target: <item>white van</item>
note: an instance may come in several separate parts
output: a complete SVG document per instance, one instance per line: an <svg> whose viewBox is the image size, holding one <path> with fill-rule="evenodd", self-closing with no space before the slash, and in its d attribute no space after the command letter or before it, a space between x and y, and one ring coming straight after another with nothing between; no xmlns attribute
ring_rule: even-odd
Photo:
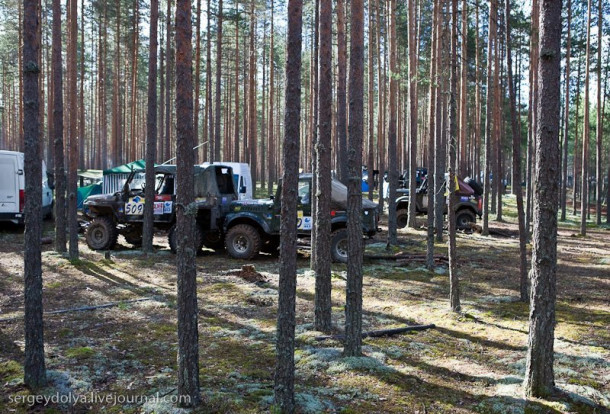
<svg viewBox="0 0 610 414"><path fill-rule="evenodd" d="M25 193L24 164L24 154L20 152L0 150L0 221L10 221L16 224L24 224ZM45 162L43 160L42 165L42 211L43 217L51 217L53 208L53 194L52 189L49 184Z"/></svg>
<svg viewBox="0 0 610 414"><path fill-rule="evenodd" d="M211 164L224 165L232 168L233 172L234 185L238 193L238 200L249 199L253 199L253 186L250 167L248 163L224 162L214 162ZM210 165L210 163L206 162L200 165L205 168Z"/></svg>

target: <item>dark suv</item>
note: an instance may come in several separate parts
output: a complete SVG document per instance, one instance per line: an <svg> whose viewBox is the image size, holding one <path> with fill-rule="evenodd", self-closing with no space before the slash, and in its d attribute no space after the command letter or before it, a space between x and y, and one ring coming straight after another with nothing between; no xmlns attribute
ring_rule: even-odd
<svg viewBox="0 0 610 414"><path fill-rule="evenodd" d="M91 221L87 228L86 239L88 246L95 250L105 250L114 248L119 234L123 235L128 243L139 246L142 242L145 178L145 170L135 170L130 173L121 191L114 194L89 196L84 203L84 215ZM197 206L198 247L222 248L223 244L221 231L223 217L228 213L230 204L237 196L233 183L233 176L231 167L219 165L212 165L205 168L195 166L193 170L194 178L195 201ZM154 225L156 229L169 231L169 244L172 251L176 250L175 229L176 218L175 209L175 188L176 166L172 165L155 166Z"/></svg>
<svg viewBox="0 0 610 414"><path fill-rule="evenodd" d="M280 242L281 181L274 198L258 200L240 200L232 203L230 212L225 219L225 246L230 256L242 259L250 259L256 256L260 251L271 252L276 252ZM332 180L331 203L331 254L334 261L341 262L347 261L347 188L337 180ZM313 224L311 206L311 190L313 174L301 174L298 183L298 217L297 228L299 237L310 237ZM376 233L378 217L377 212L377 204L364 199L362 213L362 229L364 235L371 237Z"/></svg>
<svg viewBox="0 0 610 414"><path fill-rule="evenodd" d="M475 223L477 215L480 219L482 215L482 204L481 189L479 184L469 179L465 181L458 179L458 183L459 189L451 196L455 197L455 212L456 228L463 230L471 228L470 223ZM396 200L397 222L397 227L402 228L406 227L408 219L408 213L410 197L409 194L409 189L397 189L399 195ZM426 177L417 189L415 198L417 215L426 215L428 211L428 196L427 198L428 184ZM444 214L447 214L447 201L444 204ZM446 185L442 189L445 192Z"/></svg>

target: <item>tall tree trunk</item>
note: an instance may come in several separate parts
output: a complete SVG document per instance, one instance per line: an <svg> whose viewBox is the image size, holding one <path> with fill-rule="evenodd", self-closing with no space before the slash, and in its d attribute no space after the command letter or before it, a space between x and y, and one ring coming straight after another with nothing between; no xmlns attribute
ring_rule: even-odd
<svg viewBox="0 0 610 414"><path fill-rule="evenodd" d="M507 79L509 95L509 101L511 121L511 125L513 137L512 141L513 151L512 157L513 167L513 191L516 196L519 231L520 277L520 300L525 303L528 298L527 252L526 247L527 238L523 204L523 196L521 186L521 125L517 113L512 69L510 11L510 0L505 0L505 25L506 53Z"/></svg>
<svg viewBox="0 0 610 414"><path fill-rule="evenodd" d="M130 161L138 159L137 150L136 126L137 122L137 95L138 59L139 37L139 0L134 0L134 20L132 49L132 65L131 106L130 144Z"/></svg>
<svg viewBox="0 0 610 414"><path fill-rule="evenodd" d="M206 54L206 124L203 128L207 128L206 132L207 138L207 155L206 159L211 162L214 158L214 122L213 115L212 92L212 80L211 57L211 4L210 0L207 0L207 31Z"/></svg>
<svg viewBox="0 0 610 414"><path fill-rule="evenodd" d="M346 108L347 90L347 50L346 31L345 4L345 0L337 0L336 6L337 20L337 65L338 69L337 80L337 101L336 126L338 145L338 164L339 180L347 185L348 181L348 155L349 151L347 145L347 112ZM373 172L369 171L369 181L372 187Z"/></svg>
<svg viewBox="0 0 610 414"><path fill-rule="evenodd" d="M414 201L416 187L417 151L418 104L417 99L417 77L418 73L417 68L417 43L416 34L417 20L415 14L415 0L408 0L409 30L409 67L408 71L409 81L409 111L410 115L409 132L409 142L410 148L409 155L409 195L413 194ZM408 227L415 227L416 219L416 202L409 202ZM389 211L392 212L393 208L394 197L391 193ZM389 171L396 171L396 167L391 167ZM396 165L390 162L391 166ZM390 149L390 157L392 152Z"/></svg>
<svg viewBox="0 0 610 414"><path fill-rule="evenodd" d="M240 84L239 79L239 60L240 56L239 51L239 25L240 17L238 7L239 9L239 1L237 1L235 7L236 7L235 28L235 70L234 74L235 78L234 103L235 107L234 126L233 153L233 158L236 162L240 162L240 129L239 127L240 119L239 115L240 111L240 107L239 88Z"/></svg>
<svg viewBox="0 0 610 414"><path fill-rule="evenodd" d="M220 161L221 125L221 91L222 69L222 47L223 5L223 1L219 0L218 4L217 21L216 55L216 72L215 95L215 118L214 141L213 145L214 151L212 161Z"/></svg>
<svg viewBox="0 0 610 414"><path fill-rule="evenodd" d="M455 175L457 153L456 149L457 141L457 67L458 9L458 0L452 0L451 36L451 53L449 113L449 160L448 164L449 180L448 187L449 189L447 213L449 234L448 252L449 260L450 298L450 306L452 311L457 312L461 310L460 298L459 277L457 273L457 256L456 233L455 211L456 173Z"/></svg>
<svg viewBox="0 0 610 414"><path fill-rule="evenodd" d="M375 6L377 22L376 29L376 39L378 70L378 104L377 129L378 159L378 167L379 171L378 186L379 201L378 206L379 212L383 213L384 209L385 199L383 192L384 188L384 175L386 167L385 158L386 154L385 145L385 128L384 130L386 112L385 109L385 60L382 65L382 59L381 48L382 38L381 34L385 32L381 30L384 21L380 5L380 0L374 0Z"/></svg>
<svg viewBox="0 0 610 414"><path fill-rule="evenodd" d="M145 200L147 200L144 206L143 229L142 246L144 252L148 253L153 251L153 231L155 187L152 183L155 183L154 163L156 158L157 132L157 55L158 9L159 5L157 0L151 0L150 31L149 57L148 78L148 106L147 119L146 142L146 166L145 170L146 176L146 181L149 185L145 186Z"/></svg>
<svg viewBox="0 0 610 414"><path fill-rule="evenodd" d="M596 192L596 224L601 226L602 208L602 190L603 186L602 155L602 142L603 138L602 119L603 110L602 103L602 82L601 71L602 61L601 56L603 44L602 30L603 26L602 0L598 0L598 19L597 72L597 116L596 139L597 148L596 149L596 179L595 181L597 185Z"/></svg>
<svg viewBox="0 0 610 414"><path fill-rule="evenodd" d="M172 108L171 104L172 88L172 79L175 79L173 75L174 59L172 32L172 0L168 0L168 4L166 16L166 58L165 94L165 147L164 151L165 157L168 161L172 156L171 148L172 136L172 124L171 120Z"/></svg>
<svg viewBox="0 0 610 414"><path fill-rule="evenodd" d="M584 102L583 138L582 145L582 158L581 191L581 225L580 229L583 236L586 235L587 214L589 209L588 201L589 191L589 154L590 120L590 100L589 96L590 74L590 47L591 29L592 23L591 19L592 7L592 1L588 0L586 48L586 54Z"/></svg>
<svg viewBox="0 0 610 414"><path fill-rule="evenodd" d="M428 208L427 221L427 244L426 267L431 271L434 267L434 247L435 229L434 225L435 219L434 205L435 185L435 181L440 178L435 176L433 168L435 161L435 143L436 121L437 103L436 99L437 93L438 39L439 33L438 27L439 13L439 3L435 2L433 8L432 33L430 57L430 77L428 114L429 132L427 154L427 165L428 171L427 176L428 190L426 195Z"/></svg>
<svg viewBox="0 0 610 414"><path fill-rule="evenodd" d="M539 55L539 0L532 0L531 36L530 43L530 69L529 73L530 79L530 108L528 116L530 120L529 125L527 156L527 172L526 183L527 187L526 202L526 228L529 240L530 224L532 220L532 200L534 184L532 179L533 173L532 169L533 158L535 151L535 136L537 128L537 121L536 117L538 105L538 71L537 71Z"/></svg>
<svg viewBox="0 0 610 414"><path fill-rule="evenodd" d="M561 221L566 221L567 197L567 182L568 176L567 172L568 152L569 123L570 95L570 74L571 52L571 18L572 14L571 5L571 0L567 0L567 34L566 57L565 94L564 134L563 139L562 168L561 191L560 197L561 211ZM575 199L576 194L574 190L573 196Z"/></svg>
<svg viewBox="0 0 610 414"><path fill-rule="evenodd" d="M388 139L388 145L389 167L388 171L389 185L388 220L388 228L387 249L391 245L397 245L396 200L396 191L398 180L397 143L397 89L398 85L397 74L397 65L396 10L396 0L389 0L388 6L389 18L390 75L389 108ZM412 90L416 81L410 77L410 93L409 97L410 101L413 99ZM410 33L414 30L414 22L410 20ZM416 152L415 146L411 146L412 149L411 154L414 156ZM413 75L413 70L409 64L409 74ZM413 107L412 105L411 119L417 115L413 113ZM411 144L415 137L411 136ZM414 6L410 3L410 9ZM414 170L410 171L414 174Z"/></svg>
<svg viewBox="0 0 610 414"><path fill-rule="evenodd" d="M476 0L475 7L476 35L475 33L475 103L474 136L473 167L473 174L476 180L480 180L480 156L481 116L482 110L481 106L480 77L480 58L479 35L479 29L480 25L479 16L479 0Z"/></svg>
<svg viewBox="0 0 610 414"><path fill-rule="evenodd" d="M25 190L28 195L25 201L24 266L24 295L25 315L24 319L25 337L24 383L32 389L37 389L47 384L44 354L41 242L42 230L41 202L42 198L42 159L40 149L39 88L38 84L40 71L38 63L39 43L38 34L37 1L24 0L23 38L23 106L24 110L23 117L24 148Z"/></svg>
<svg viewBox="0 0 610 414"><path fill-rule="evenodd" d="M17 142L18 146L16 148L20 151L24 151L24 132L23 128L24 124L24 107L23 103L24 91L24 75L23 71L24 67L23 62L24 57L23 52L18 52L18 70L19 74L18 79L18 99L16 100L18 113ZM24 26L24 11L23 9L25 5L22 1L18 1L18 50L22 51L24 42L23 38L25 29Z"/></svg>
<svg viewBox="0 0 610 414"><path fill-rule="evenodd" d="M268 125L268 139L269 149L267 153L269 158L268 177L268 193L271 194L273 189L273 183L276 179L275 170L276 166L275 147L275 139L274 130L275 126L274 113L275 78L275 67L274 62L275 58L274 43L274 1L272 0L271 1L270 42L269 73L270 71L269 92Z"/></svg>
<svg viewBox="0 0 610 414"><path fill-rule="evenodd" d="M164 44L163 28L161 26L160 35L160 41L159 46L160 50L159 75L159 87L160 91L159 96L159 110L158 114L159 124L158 133L159 131L158 146L158 161L162 163L165 161L164 146L165 116L165 62L165 51L163 46Z"/></svg>
<svg viewBox="0 0 610 414"><path fill-rule="evenodd" d="M119 107L120 95L120 57L121 53L120 42L121 16L120 1L116 1L116 10L115 53L114 62L113 85L112 119L112 140L111 144L112 148L112 155L111 164L114 166L118 164L120 160L120 156L119 147L121 138L120 134L121 128L121 116Z"/></svg>
<svg viewBox="0 0 610 414"><path fill-rule="evenodd" d="M468 90L468 61L467 57L468 45L468 11L467 0L462 0L461 31L462 40L461 47L461 62L460 73L461 77L460 86L460 103L459 105L460 115L459 129L460 139L459 174L460 177L465 177L468 173L467 151L468 129L468 110L467 106Z"/></svg>
<svg viewBox="0 0 610 414"><path fill-rule="evenodd" d="M201 56L201 0L197 0L196 5L196 34L195 57L195 77L194 81L195 85L194 110L194 122L195 146L200 146L199 133L199 129L200 121L199 123L200 111L200 94L201 86L200 88ZM204 159L204 145L203 145L197 149L196 163L201 163Z"/></svg>
<svg viewBox="0 0 610 414"><path fill-rule="evenodd" d="M580 56L578 58L577 81L576 91L575 95L576 97L575 120L574 125L575 131L574 135L573 166L573 215L577 215L577 196L579 188L578 175L580 172L580 163L581 159L579 149L580 151L579 136L579 123L580 101L580 91L582 66Z"/></svg>
<svg viewBox="0 0 610 414"><path fill-rule="evenodd" d="M188 397L184 402L184 406L197 406L202 402L199 389L198 336L196 265L195 216L188 211L194 201L193 167L194 163L193 98L192 71L192 45L191 4L190 0L178 0L176 6L176 98L177 132L176 142L177 170L176 203L179 207L176 214L177 254L177 277L178 343L178 395Z"/></svg>
<svg viewBox="0 0 610 414"><path fill-rule="evenodd" d="M77 0L69 0L70 13L69 18L69 38L68 65L71 69L70 72L68 89L69 125L69 156L68 181L67 185L68 195L69 249L69 256L71 260L78 259L79 255L78 240L77 203L77 180L78 158L78 145L77 126L78 116L77 93L77 45L78 27Z"/></svg>
<svg viewBox="0 0 610 414"><path fill-rule="evenodd" d="M89 159L85 160L86 129L85 122L84 88L85 70L85 39L84 35L85 31L85 22L84 11L85 9L84 0L81 0L81 10L83 11L81 17L81 30L80 67L79 106L78 134L82 142L79 148L78 164L80 168L85 168L89 167L90 161Z"/></svg>
<svg viewBox="0 0 610 414"><path fill-rule="evenodd" d="M258 147L257 124L257 115L256 60L256 47L255 43L256 29L256 17L254 0L251 0L250 17L249 61L248 68L249 79L248 84L249 88L248 99L248 134L250 154L250 164L251 168L253 185L255 190L258 177L258 166L257 151Z"/></svg>
<svg viewBox="0 0 610 414"><path fill-rule="evenodd" d="M315 289L315 313L314 326L317 331L330 332L332 311L331 296L331 272L330 239L331 225L330 221L331 165L332 103L332 93L323 93L319 95L318 115L319 123L318 140L316 146L316 166L315 183L316 213L314 223L315 229L314 234L316 239L313 243L315 250L315 259L313 265L316 278ZM319 91L332 91L332 0L320 0L319 41Z"/></svg>
<svg viewBox="0 0 610 414"><path fill-rule="evenodd" d="M373 200L374 184L375 143L374 124L374 116L375 112L374 103L374 56L375 44L374 15L373 1L369 1L368 4L368 146L367 169L368 195L368 200ZM347 161L346 136L343 136L343 143L339 143L338 147L341 152L337 155L339 167L338 169L347 172L347 166L340 163ZM343 115L343 130L346 135L345 123L346 117ZM343 183L348 181L340 174ZM337 2L337 8L340 2L343 6L342 0ZM345 77L343 81L345 84ZM343 101L345 105L345 99Z"/></svg>
<svg viewBox="0 0 610 414"><path fill-rule="evenodd" d="M348 164L349 172L347 212L348 216L348 263L347 268L345 340L343 355L348 356L361 356L362 340L362 266L363 254L361 217L362 211L361 180L362 170L363 104L364 52L364 9L363 0L352 0L351 7L349 81L349 117L348 121L349 137L349 160Z"/></svg>
<svg viewBox="0 0 610 414"><path fill-rule="evenodd" d="M284 141L282 161L283 167L283 182L281 192L281 225L282 242L280 246L279 293L277 318L276 363L274 381L274 401L282 412L291 413L295 412L294 385L294 371L296 284L296 239L298 167L300 144L301 86L302 11L303 0L288 0L288 15L286 57L286 77L284 132Z"/></svg>
<svg viewBox="0 0 610 414"><path fill-rule="evenodd" d="M544 397L552 393L554 386L554 377L553 368L554 354L553 350L555 317L557 241L558 180L559 148L560 81L561 0L540 0L540 56L538 69L539 73L539 102L545 102L538 109L537 117L536 152L536 167L534 199L534 224L532 269L531 274L532 290L530 298L530 323L524 387L526 396Z"/></svg>
<svg viewBox="0 0 610 414"><path fill-rule="evenodd" d="M494 101L493 96L493 62L494 48L496 41L496 35L497 5L496 0L490 0L488 47L487 58L486 93L485 138L485 154L484 177L483 181L484 185L483 216L483 235L489 235L489 227L488 229L489 217L490 173L492 150L491 146L492 136L492 122Z"/></svg>
<svg viewBox="0 0 610 414"><path fill-rule="evenodd" d="M60 253L66 252L66 214L65 210L66 196L66 182L64 162L63 122L63 90L62 57L61 14L61 7L60 0L53 0L53 37L52 41L53 47L52 55L53 63L53 131L55 187L55 250Z"/></svg>

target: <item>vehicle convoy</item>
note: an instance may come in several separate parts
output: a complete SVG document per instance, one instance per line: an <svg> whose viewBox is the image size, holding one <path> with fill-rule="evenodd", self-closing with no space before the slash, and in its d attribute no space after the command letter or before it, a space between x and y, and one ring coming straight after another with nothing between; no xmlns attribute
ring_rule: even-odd
<svg viewBox="0 0 610 414"><path fill-rule="evenodd" d="M112 194L89 196L84 203L84 214L91 221L86 230L86 240L89 247L95 250L106 250L113 249L117 242L118 235L122 234L127 242L135 246L141 245L143 225L145 178L145 170L133 170L128 177L121 191ZM228 213L231 202L238 198L234 187L232 168L222 165L212 165L205 168L196 165L193 170L194 180L195 201L197 208L197 246L198 250L204 246L215 249L223 247L222 228L223 217ZM162 165L155 167L154 229L168 231L169 244L172 251L176 252L176 240L175 233L176 215L175 211L176 201L175 183L176 165Z"/></svg>
<svg viewBox="0 0 610 414"><path fill-rule="evenodd" d="M15 224L23 224L25 219L24 211L26 194L25 190L24 157L24 153L13 151L0 150L0 221L9 221ZM45 162L42 160L42 214L44 218L51 218L53 211L53 187L49 181Z"/></svg>
<svg viewBox="0 0 610 414"><path fill-rule="evenodd" d="M245 259L252 259L262 251L272 253L277 251L280 241L281 181L277 189L276 196L269 199L253 200L239 200L232 203L224 224L225 246L228 254L234 258ZM333 260L339 262L347 262L348 239L347 230L347 187L337 180L332 180L331 203L331 255ZM312 174L301 174L298 181L297 228L299 237L306 238L310 237L313 222L312 217L311 198ZM364 199L362 210L362 225L363 235L371 237L376 233L378 217L377 212L377 204Z"/></svg>
<svg viewBox="0 0 610 414"><path fill-rule="evenodd" d="M482 215L482 199L481 195L482 191L480 184L468 178L464 181L458 179L458 188L452 196L455 200L454 208L456 224L456 228L462 230L471 229L471 223L475 223L477 215L480 219ZM406 227L408 219L409 202L410 200L409 189L398 189L397 191L400 195L396 200L397 222L397 227L402 228ZM416 191L416 211L417 215L426 215L428 211L428 199L427 195L428 187L428 182L426 177ZM444 204L444 214L447 214L447 201Z"/></svg>

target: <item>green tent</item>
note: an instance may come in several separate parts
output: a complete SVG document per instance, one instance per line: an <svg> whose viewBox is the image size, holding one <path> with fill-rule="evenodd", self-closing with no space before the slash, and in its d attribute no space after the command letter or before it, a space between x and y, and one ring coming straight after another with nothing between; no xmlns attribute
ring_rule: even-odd
<svg viewBox="0 0 610 414"><path fill-rule="evenodd" d="M104 176L112 174L128 174L134 169L145 169L145 159L141 159L129 163L112 168L104 170L103 173Z"/></svg>

